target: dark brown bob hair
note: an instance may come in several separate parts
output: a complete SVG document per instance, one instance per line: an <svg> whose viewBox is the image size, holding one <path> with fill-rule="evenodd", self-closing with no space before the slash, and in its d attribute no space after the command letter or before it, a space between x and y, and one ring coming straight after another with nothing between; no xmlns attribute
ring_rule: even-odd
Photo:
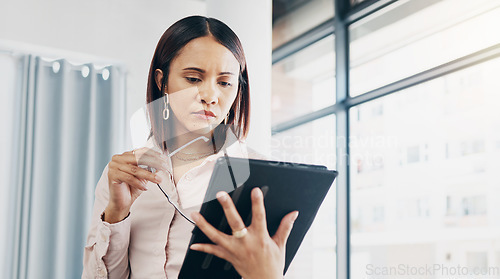
<svg viewBox="0 0 500 279"><path fill-rule="evenodd" d="M151 124L151 132L150 137L153 135L156 141L165 151L167 147L167 139L170 139L171 133L167 127L173 127L168 123L171 119L165 121L162 117L163 101L152 102L165 96L162 93L165 89L168 78L171 63L183 47L192 40L200 37L211 36L222 45L232 52L235 57L240 64L238 88L238 92L234 102L230 108L227 125L221 124L214 129L214 138L211 140L218 145L224 143L227 130L230 126L237 138L241 140L246 138L249 128L250 106L249 85L246 61L242 46L240 41L236 34L225 24L217 19L200 16L189 16L176 22L165 31L158 43L150 66L147 89L147 95L146 102L150 105L148 111ZM160 69L163 73L163 77L160 91L155 80L155 69Z"/></svg>

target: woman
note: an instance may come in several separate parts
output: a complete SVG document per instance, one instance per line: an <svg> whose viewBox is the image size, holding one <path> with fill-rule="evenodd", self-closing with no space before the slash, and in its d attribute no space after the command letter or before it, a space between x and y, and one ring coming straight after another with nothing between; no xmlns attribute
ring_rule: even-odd
<svg viewBox="0 0 500 279"><path fill-rule="evenodd" d="M234 235L227 235L214 228L198 213L216 160L222 156L259 158L258 154L247 151L244 141L249 127L249 89L246 62L240 41L230 28L218 20L199 16L192 16L180 20L167 29L158 43L150 68L147 93L148 111L151 124L151 134L146 147L114 156L105 169L97 186L92 222L85 249L83 278L177 278L190 239L193 226L185 215L190 214L195 223L215 244L194 244L189 249L206 252L229 261L243 278L282 278L285 260L285 244L298 212L292 212L284 217L276 234L272 238L267 231L262 192L256 187L252 192L252 223L247 229L227 193L221 192L216 196L222 206ZM176 211L175 205L183 209ZM172 203L167 202L166 195Z"/></svg>

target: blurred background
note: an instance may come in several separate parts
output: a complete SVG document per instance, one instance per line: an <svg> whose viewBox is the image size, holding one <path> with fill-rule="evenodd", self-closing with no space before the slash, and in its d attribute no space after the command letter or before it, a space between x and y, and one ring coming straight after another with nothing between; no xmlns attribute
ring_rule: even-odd
<svg viewBox="0 0 500 279"><path fill-rule="evenodd" d="M0 0L0 83L1 145L5 153L0 160L0 247L1 253L0 278L78 278L81 274L83 252L96 183L111 156L131 149L129 120L132 114L144 105L148 68L157 42L166 28L182 17L198 14L219 18L230 26L242 40L248 62L252 99L252 123L248 142L250 147L279 160L325 165L339 171L339 176L324 202L285 278L500 278L500 161L500 78L500 0L261 0L107 1L66 1Z"/></svg>

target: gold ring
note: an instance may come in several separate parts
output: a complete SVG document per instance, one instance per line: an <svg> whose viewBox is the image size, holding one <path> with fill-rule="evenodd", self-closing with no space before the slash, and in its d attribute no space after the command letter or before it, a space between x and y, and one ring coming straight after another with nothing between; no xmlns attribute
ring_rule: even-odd
<svg viewBox="0 0 500 279"><path fill-rule="evenodd" d="M248 232L246 227L242 229L237 231L232 231L232 235L237 238L241 238L245 236L247 233Z"/></svg>

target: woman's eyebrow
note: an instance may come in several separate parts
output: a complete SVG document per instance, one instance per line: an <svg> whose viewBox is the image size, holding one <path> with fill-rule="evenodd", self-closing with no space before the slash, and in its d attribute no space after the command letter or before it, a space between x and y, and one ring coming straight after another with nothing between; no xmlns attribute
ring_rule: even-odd
<svg viewBox="0 0 500 279"><path fill-rule="evenodd" d="M185 71L190 71L188 70L196 71L201 73L205 73L205 70L195 67L188 67L183 69ZM236 75L232 72L220 72L219 75Z"/></svg>
<svg viewBox="0 0 500 279"><path fill-rule="evenodd" d="M236 75L234 73L230 72L220 72L219 75Z"/></svg>

